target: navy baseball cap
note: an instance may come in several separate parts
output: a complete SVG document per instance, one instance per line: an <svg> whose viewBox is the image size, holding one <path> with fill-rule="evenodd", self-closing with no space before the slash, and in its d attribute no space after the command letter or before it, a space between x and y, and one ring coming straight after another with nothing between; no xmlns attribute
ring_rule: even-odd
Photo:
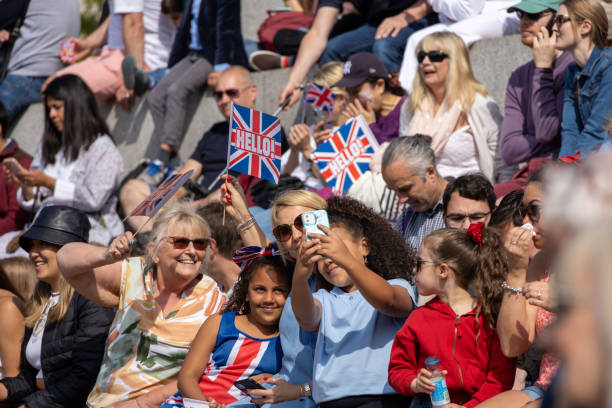
<svg viewBox="0 0 612 408"><path fill-rule="evenodd" d="M378 78L389 79L390 77L389 73L384 65L376 55L366 52L355 53L345 64L343 71L343 78L332 86L333 87L353 88L363 83L369 79L376 79Z"/></svg>

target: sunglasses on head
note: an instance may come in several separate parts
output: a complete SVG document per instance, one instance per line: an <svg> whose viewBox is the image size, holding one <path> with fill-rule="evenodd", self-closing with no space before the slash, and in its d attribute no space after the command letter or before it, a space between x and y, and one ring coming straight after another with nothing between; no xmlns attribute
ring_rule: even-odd
<svg viewBox="0 0 612 408"><path fill-rule="evenodd" d="M542 15L543 15L549 11L544 11L537 13L528 13L521 10L516 10L516 13L520 20L524 17L532 21L536 21L540 19Z"/></svg>
<svg viewBox="0 0 612 408"><path fill-rule="evenodd" d="M520 213L523 218L526 216L533 222L538 222L540 218L541 212L541 204L538 204L533 201L526 205L521 205L520 209Z"/></svg>
<svg viewBox="0 0 612 408"><path fill-rule="evenodd" d="M447 54L441 51L437 50L426 52L422 50L420 50L417 54L417 59L418 63L422 63L424 61L425 57L428 57L431 62L440 62L449 57Z"/></svg>
<svg viewBox="0 0 612 408"><path fill-rule="evenodd" d="M281 224L272 229L273 234L277 241L282 242L288 241L292 235L292 230L291 225L287 224ZM298 231L302 232L304 231L304 227L302 222L301 215L298 215L294 220L293 225Z"/></svg>
<svg viewBox="0 0 612 408"><path fill-rule="evenodd" d="M201 238L191 239L184 237L168 236L167 238L173 243L173 247L180 250L185 249L189 246L189 243L193 243L194 249L198 251L204 251L209 244L210 240L207 238Z"/></svg>

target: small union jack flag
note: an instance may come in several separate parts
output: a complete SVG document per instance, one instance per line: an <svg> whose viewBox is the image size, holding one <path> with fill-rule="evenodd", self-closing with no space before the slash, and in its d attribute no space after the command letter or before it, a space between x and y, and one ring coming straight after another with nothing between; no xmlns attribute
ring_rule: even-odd
<svg viewBox="0 0 612 408"><path fill-rule="evenodd" d="M318 108L330 114L331 114L334 105L335 97L331 90L323 86L321 86L311 82L308 87L306 91L305 97L305 101L310 104L315 108Z"/></svg>
<svg viewBox="0 0 612 408"><path fill-rule="evenodd" d="M185 173L179 174L174 174L170 176L153 192L128 215L130 216L144 216L153 217L190 177L194 171L193 169Z"/></svg>
<svg viewBox="0 0 612 408"><path fill-rule="evenodd" d="M274 256L279 256L282 255L275 242L272 247L268 248L264 248L257 246L249 246L240 248L235 251L232 256L234 262L240 267L241 271L243 271L257 258L261 256L271 255Z"/></svg>
<svg viewBox="0 0 612 408"><path fill-rule="evenodd" d="M281 128L280 121L277 117L249 108L233 104L232 109L228 154L228 169L241 173L251 175L277 183L280 176L281 158Z"/></svg>
<svg viewBox="0 0 612 408"><path fill-rule="evenodd" d="M361 115L350 119L333 133L327 141L318 146L311 156L313 160L330 187L337 194L343 194L366 172L370 169L370 161L374 153L378 150L379 146L369 127Z"/></svg>

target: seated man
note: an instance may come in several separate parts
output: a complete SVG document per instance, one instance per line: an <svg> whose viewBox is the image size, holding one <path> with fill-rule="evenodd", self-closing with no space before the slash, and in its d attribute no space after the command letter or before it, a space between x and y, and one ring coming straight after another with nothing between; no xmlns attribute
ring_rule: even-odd
<svg viewBox="0 0 612 408"><path fill-rule="evenodd" d="M330 33L342 10L343 0L321 0L312 27L301 42L297 57L288 80L282 90L279 98L281 103L288 97L291 97L289 107L299 100L299 88L309 71L315 63L323 64L333 60L346 61L352 55L359 52L372 52L383 62L390 73L399 71L406 41L412 33L429 25L437 20L437 16L431 13L431 9L424 0L378 0L351 2L358 13L365 17L366 24L330 39Z"/></svg>
<svg viewBox="0 0 612 408"><path fill-rule="evenodd" d="M459 228L467 230L471 223L483 222L486 227L491 219L492 212L495 208L496 198L493 186L487 178L480 174L464 175L450 181L447 185L443 195L443 218L447 227L452 228Z"/></svg>
<svg viewBox="0 0 612 408"><path fill-rule="evenodd" d="M226 120L215 124L206 132L198 144L194 152L178 172L182 173L194 169L191 180L196 180L203 176L201 185L210 191L217 190L222 181L219 177L224 171L226 166L229 131L229 123L232 102L254 109L258 88L252 81L248 71L240 66L232 66L220 74L217 83L215 95L218 107ZM120 201L126 214L134 208L148 196L154 188L141 179L131 179L120 189ZM146 221L148 217L130 217L128 221L133 229L137 229ZM216 191L197 203L202 205L220 199ZM181 188L173 198L179 199L187 195L187 190Z"/></svg>
<svg viewBox="0 0 612 408"><path fill-rule="evenodd" d="M400 203L410 205L401 214L396 225L396 229L413 249L418 250L424 238L432 232L444 227L442 198L448 181L441 177L436 169L434 153L430 146L431 137L422 135L394 138L385 150L382 160L382 176L388 188L397 194Z"/></svg>
<svg viewBox="0 0 612 408"><path fill-rule="evenodd" d="M13 47L8 64L7 76L0 82L0 102L6 107L10 123L31 104L41 101L41 88L47 77L63 67L58 54L58 44L67 37L78 36L80 29L80 17L79 2L74 0L31 0L25 18ZM0 45L8 40L5 36L0 39Z"/></svg>
<svg viewBox="0 0 612 408"><path fill-rule="evenodd" d="M94 56L57 72L47 82L58 76L70 73L80 76L93 91L97 99L104 100L114 98L126 109L130 108L133 102L133 92L124 86L121 70L122 59L128 54L134 56L136 68L152 71L167 66L173 35L175 30L170 18L161 14L161 0L114 0L109 2L111 15L91 34L83 40L73 38L69 39L75 44L76 60L80 57L84 57L91 51L102 47L106 43L100 56Z"/></svg>

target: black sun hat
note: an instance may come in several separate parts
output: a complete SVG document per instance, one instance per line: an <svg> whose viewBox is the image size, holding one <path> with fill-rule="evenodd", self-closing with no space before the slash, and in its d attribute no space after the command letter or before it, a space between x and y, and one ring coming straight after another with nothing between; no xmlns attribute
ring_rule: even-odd
<svg viewBox="0 0 612 408"><path fill-rule="evenodd" d="M71 242L87 242L90 228L90 223L85 213L69 206L57 205L59 206L49 206L42 209L30 227L19 239L19 244L26 252L30 252L33 240L37 240L61 246Z"/></svg>

